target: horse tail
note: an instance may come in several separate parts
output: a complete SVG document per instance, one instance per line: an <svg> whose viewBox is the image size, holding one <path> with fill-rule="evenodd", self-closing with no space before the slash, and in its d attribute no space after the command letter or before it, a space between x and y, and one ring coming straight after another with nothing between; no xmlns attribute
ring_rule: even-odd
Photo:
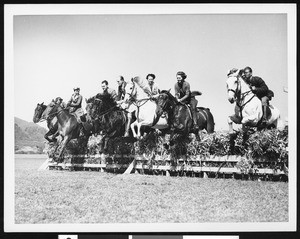
<svg viewBox="0 0 300 239"><path fill-rule="evenodd" d="M200 110L201 110L205 113L206 117L206 129L207 133L213 133L214 131L215 122L214 124L214 118L209 108L200 108Z"/></svg>

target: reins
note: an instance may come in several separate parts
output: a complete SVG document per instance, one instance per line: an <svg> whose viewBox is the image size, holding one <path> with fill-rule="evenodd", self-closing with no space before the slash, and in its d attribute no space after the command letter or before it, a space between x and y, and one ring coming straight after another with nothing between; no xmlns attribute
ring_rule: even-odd
<svg viewBox="0 0 300 239"><path fill-rule="evenodd" d="M99 115L98 114L96 119L100 119L99 118L104 116L111 112L113 109L117 108L117 105L116 105L112 107L103 112ZM93 100L99 101L101 100L96 98Z"/></svg>
<svg viewBox="0 0 300 239"><path fill-rule="evenodd" d="M65 109L63 109L63 108L57 112L52 113L47 116L47 118L43 118L39 120L39 122L43 122L46 121L51 120L58 114Z"/></svg>
<svg viewBox="0 0 300 239"><path fill-rule="evenodd" d="M255 94L253 94L253 96L251 98L241 105L240 102L242 100L250 93L253 91L250 90L245 92L241 94L241 92L237 97L238 90L237 92L238 88L242 88L241 87L241 84L239 79L238 81L238 85L236 90L230 89L228 89L228 93L230 91L234 92L235 95L238 100L237 102L237 106L240 107L240 111L242 111L242 110L245 106L247 104L255 97ZM238 89L240 90L242 89Z"/></svg>
<svg viewBox="0 0 300 239"><path fill-rule="evenodd" d="M97 118L102 117L106 115L111 112L114 108L117 108L117 106L114 106L110 108L99 115L98 115L96 119L99 119Z"/></svg>
<svg viewBox="0 0 300 239"><path fill-rule="evenodd" d="M247 101L242 105L241 106L238 102L237 105L241 108L242 108L248 103L255 97L254 93L253 96ZM248 91L242 94L243 98L251 92L252 91Z"/></svg>
<svg viewBox="0 0 300 239"><path fill-rule="evenodd" d="M52 121L53 118L64 110L66 110L62 108L62 109L56 112L49 114L46 119L43 119L43 121L50 120L51 119ZM42 122L41 120L40 122Z"/></svg>

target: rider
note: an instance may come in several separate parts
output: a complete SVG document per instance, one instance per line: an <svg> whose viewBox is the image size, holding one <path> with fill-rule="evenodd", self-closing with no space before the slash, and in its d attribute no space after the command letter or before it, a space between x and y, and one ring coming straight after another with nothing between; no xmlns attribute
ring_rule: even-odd
<svg viewBox="0 0 300 239"><path fill-rule="evenodd" d="M263 108L263 115L262 124L266 124L267 120L267 108L269 104L269 101L274 95L273 91L269 90L268 86L266 84L263 79L257 76L253 76L252 73L252 69L248 66L244 68L244 79L247 84L249 84L250 88L255 95L261 100Z"/></svg>
<svg viewBox="0 0 300 239"><path fill-rule="evenodd" d="M116 101L117 101L118 96L115 90L112 89L108 87L108 82L105 80L103 80L101 84L103 92L101 93L103 94L107 94L111 95L112 98Z"/></svg>
<svg viewBox="0 0 300 239"><path fill-rule="evenodd" d="M67 107L69 107L69 113L73 113L79 109L81 109L82 100L82 96L79 94L80 90L80 88L79 87L75 87L73 88L74 92L71 97L71 98L67 104Z"/></svg>
<svg viewBox="0 0 300 239"><path fill-rule="evenodd" d="M61 97L57 97L54 102L55 104L59 104L62 108L66 108L67 106L65 102L63 102L63 99Z"/></svg>
<svg viewBox="0 0 300 239"><path fill-rule="evenodd" d="M125 96L125 92L126 82L125 83L124 78L123 76L119 76L117 80L118 86L117 101L123 100Z"/></svg>
<svg viewBox="0 0 300 239"><path fill-rule="evenodd" d="M124 92L122 91L121 98L120 100L115 90L111 89L108 87L108 83L106 80L102 81L102 84L103 94L110 94L111 96L116 102L119 106L124 103L125 103L124 96L125 98L125 90L126 82L125 82L123 77L121 75L120 78L120 82L118 82L119 84L118 93L120 93L121 86L122 86L122 90L124 89ZM128 137L129 135L130 121L131 123L132 117L132 112L128 112L127 115L127 122L124 137ZM123 82L121 81L124 81L124 84ZM121 83L122 82L122 85Z"/></svg>
<svg viewBox="0 0 300 239"><path fill-rule="evenodd" d="M190 84L184 80L188 77L187 76L184 72L180 71L176 74L177 79L177 83L175 85L175 96L178 100L180 102L187 104L189 104L191 107L192 116L194 125L194 129L198 131L199 127L197 123L196 113L196 109L198 101L196 100L194 96L191 95L190 86Z"/></svg>
<svg viewBox="0 0 300 239"><path fill-rule="evenodd" d="M158 87L155 83L154 80L157 77L153 74L148 74L146 77L146 78L148 82L148 83L145 88L144 90L148 95L150 98L154 98L158 96L160 92L160 91Z"/></svg>

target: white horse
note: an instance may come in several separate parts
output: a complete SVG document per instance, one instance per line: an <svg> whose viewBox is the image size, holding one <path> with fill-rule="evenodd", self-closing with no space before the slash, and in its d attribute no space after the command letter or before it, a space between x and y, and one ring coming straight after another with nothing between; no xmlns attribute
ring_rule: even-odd
<svg viewBox="0 0 300 239"><path fill-rule="evenodd" d="M228 99L230 103L236 102L235 109L235 114L228 117L229 133L233 133L233 122L237 124L242 124L243 128L244 126L257 127L261 127L261 122L263 114L262 105L261 101L251 90L249 86L242 78L239 74L238 70L229 74L226 82L228 94ZM266 128L277 127L277 124L280 117L280 111L275 107L269 104L270 114L267 120Z"/></svg>
<svg viewBox="0 0 300 239"><path fill-rule="evenodd" d="M127 82L125 89L125 94L124 101L128 103L122 105L128 112L135 112L136 120L130 125L133 135L133 137L137 138L141 138L141 126L147 126L158 130L168 128L167 119L160 116L156 114L156 108L157 106L154 100L149 97L143 90L143 83L139 77L134 77L131 82ZM137 132L135 131L135 127L137 127Z"/></svg>

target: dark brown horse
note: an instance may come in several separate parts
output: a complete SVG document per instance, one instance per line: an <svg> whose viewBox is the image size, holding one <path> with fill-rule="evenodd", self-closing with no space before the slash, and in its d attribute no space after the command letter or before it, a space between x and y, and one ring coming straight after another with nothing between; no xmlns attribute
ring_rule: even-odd
<svg viewBox="0 0 300 239"><path fill-rule="evenodd" d="M193 122L191 113L189 107L185 104L179 102L169 91L163 90L160 94L157 99L157 114L161 116L163 112L167 112L168 116L168 122L170 129L173 134L176 133L183 136L183 137L187 137L189 133L194 133L198 139L200 139L199 135L199 131L204 129L209 133L214 133L214 120L213 116L208 108L197 107L197 121L199 128L196 132L193 128Z"/></svg>
<svg viewBox="0 0 300 239"><path fill-rule="evenodd" d="M61 149L57 158L57 162L61 162L61 156L62 156L68 142L72 139L80 138L79 137L81 132L83 132L83 137L84 137L88 138L90 135L90 131L86 131L82 124L77 121L76 117L72 114L70 114L68 110L63 108L58 104L53 104L46 117L48 118L55 117L57 118L58 126L58 133L62 138L60 144L56 147L55 151L57 150L58 146L61 146Z"/></svg>
<svg viewBox="0 0 300 239"><path fill-rule="evenodd" d="M86 107L87 115L87 119L92 121L94 125L94 133L100 133L101 131L104 136L101 141L100 146L100 152L107 152L108 146L108 141L113 138L124 136L127 117L124 111L118 107L116 101L108 94L98 94L91 98L86 101L87 105Z"/></svg>
<svg viewBox="0 0 300 239"><path fill-rule="evenodd" d="M57 118L55 117L49 117L49 119L47 119L47 126L49 130L44 136L45 139L49 142L55 142L57 141L56 137L58 134L58 127ZM44 105L44 102L40 104L38 102L37 106L34 111L33 122L36 123L43 121L41 120L46 120L46 118L44 118L44 116L49 109L50 111L51 105L52 104L54 103L52 101L48 106ZM52 135L52 139L48 137Z"/></svg>

